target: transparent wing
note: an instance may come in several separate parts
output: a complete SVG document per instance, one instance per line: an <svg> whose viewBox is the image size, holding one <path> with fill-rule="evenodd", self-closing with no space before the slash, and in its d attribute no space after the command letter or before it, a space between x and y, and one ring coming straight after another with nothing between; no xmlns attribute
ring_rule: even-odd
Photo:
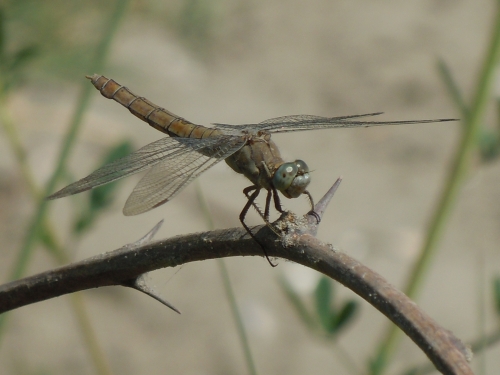
<svg viewBox="0 0 500 375"><path fill-rule="evenodd" d="M191 152L185 153L178 157L172 163L170 159L164 160L157 164L140 180L127 200L123 212L127 216L136 215L148 211L165 203L171 199L193 180L202 173L222 160L226 158L243 147L246 141L242 137L226 136L218 136L218 143L207 148L200 149L196 152Z"/></svg>
<svg viewBox="0 0 500 375"><path fill-rule="evenodd" d="M212 148L216 149L218 144L227 140L220 137L213 137L201 139L181 138L176 138L166 137L145 146L133 153L106 165L98 169L88 176L76 182L69 185L57 192L49 196L47 199L55 199L79 193L90 189L148 169L162 161L174 161L178 158L182 159L183 155L191 153L197 154L197 150L202 150L205 154L209 155Z"/></svg>
<svg viewBox="0 0 500 375"><path fill-rule="evenodd" d="M384 112L376 112L372 113L357 115L342 116L329 118L313 115L290 115L273 118L265 120L259 123L259 126L264 125L274 125L286 123L292 123L297 124L309 122L320 122L328 119L332 120L339 121L351 120L355 118L370 117L380 115Z"/></svg>
<svg viewBox="0 0 500 375"><path fill-rule="evenodd" d="M362 117L377 116L384 112L378 112L374 113L336 117L325 117L309 115L297 115L285 116L269 119L257 124L250 124L237 126L224 124L213 124L225 130L230 129L234 132L236 129L257 131L266 131L270 133L279 133L310 130L334 128L342 128L363 127L387 125L397 125L440 122L451 121L456 121L456 119L443 119L421 120L399 121L362 121L354 120Z"/></svg>

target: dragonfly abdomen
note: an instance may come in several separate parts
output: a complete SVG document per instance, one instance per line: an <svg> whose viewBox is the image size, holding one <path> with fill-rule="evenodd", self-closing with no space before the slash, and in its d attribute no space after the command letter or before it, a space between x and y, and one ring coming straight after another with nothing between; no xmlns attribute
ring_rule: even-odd
<svg viewBox="0 0 500 375"><path fill-rule="evenodd" d="M137 96L124 86L111 79L95 74L92 76L86 76L105 98L114 100L124 106L134 115L147 123L154 128L173 137L194 138L204 138L221 133L217 130L194 124L151 102L146 98Z"/></svg>

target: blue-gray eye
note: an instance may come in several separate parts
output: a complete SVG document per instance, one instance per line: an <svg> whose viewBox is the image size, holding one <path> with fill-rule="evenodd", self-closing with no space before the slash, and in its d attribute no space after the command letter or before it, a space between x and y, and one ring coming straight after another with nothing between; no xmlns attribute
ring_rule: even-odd
<svg viewBox="0 0 500 375"><path fill-rule="evenodd" d="M297 173L292 182L287 188L281 191L286 197L291 198L296 198L303 194L307 187L310 182L309 169L307 165L303 160L297 160L293 163L297 166Z"/></svg>
<svg viewBox="0 0 500 375"><path fill-rule="evenodd" d="M299 175L304 174L309 172L309 169L306 163L302 160L296 160L295 163L296 164L298 168L298 172L297 172Z"/></svg>
<svg viewBox="0 0 500 375"><path fill-rule="evenodd" d="M303 194L307 187L310 182L310 178L309 173L305 173L302 175L297 175L293 180L292 184L284 191L283 190L283 194L289 198L296 198Z"/></svg>
<svg viewBox="0 0 500 375"><path fill-rule="evenodd" d="M298 172L299 168L294 161L293 162L285 163L280 166L275 173L272 179L273 184L275 188L281 191L287 189L292 183Z"/></svg>

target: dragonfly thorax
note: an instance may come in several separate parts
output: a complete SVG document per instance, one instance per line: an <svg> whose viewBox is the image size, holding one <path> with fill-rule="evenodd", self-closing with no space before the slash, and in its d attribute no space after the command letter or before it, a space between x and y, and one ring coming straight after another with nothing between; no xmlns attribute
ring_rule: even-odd
<svg viewBox="0 0 500 375"><path fill-rule="evenodd" d="M273 186L284 194L288 198L296 198L304 193L310 181L309 169L306 163L300 159L293 162L284 163L277 169L272 178Z"/></svg>

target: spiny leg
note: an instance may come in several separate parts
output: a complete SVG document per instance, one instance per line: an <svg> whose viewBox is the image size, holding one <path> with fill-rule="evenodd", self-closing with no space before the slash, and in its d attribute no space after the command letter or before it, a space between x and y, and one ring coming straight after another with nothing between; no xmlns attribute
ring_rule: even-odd
<svg viewBox="0 0 500 375"><path fill-rule="evenodd" d="M249 201L251 196L249 193L249 192L258 188L255 186L251 186L244 189L243 192ZM252 204L252 205L259 215L265 222L265 216L264 214L255 202L255 200ZM267 221L266 224L268 224Z"/></svg>
<svg viewBox="0 0 500 375"><path fill-rule="evenodd" d="M259 215L264 221L267 226L279 237L281 236L280 234L273 225L273 224L269 222L270 204L271 196L271 190L268 190L268 193L266 199L266 204L265 208L266 212L263 213L255 201L252 204L252 205ZM245 196L246 194L247 199L250 199L250 195L248 193L256 188L255 186L252 186L244 190ZM283 213L284 211L280 208L279 212ZM274 194L277 194L276 190Z"/></svg>
<svg viewBox="0 0 500 375"><path fill-rule="evenodd" d="M270 203L272 195L272 194L271 190L268 190L267 192L265 208L264 216L263 218L266 223L270 222L269 221L270 207Z"/></svg>
<svg viewBox="0 0 500 375"><path fill-rule="evenodd" d="M260 242L254 235L246 224L244 220L249 209L253 205L255 200L260 193L260 189L256 186L250 186L243 190L244 194L247 196L248 200L240 214L239 218L241 223L249 235L259 244L263 251L265 256L269 263L272 267L276 267L278 265L272 263L270 259L264 246ZM251 190L256 190L249 196L248 194ZM260 210L259 211L260 214Z"/></svg>
<svg viewBox="0 0 500 375"><path fill-rule="evenodd" d="M271 191L269 189L267 194L266 201L265 212L263 213L262 211L255 201L252 204L252 205L259 215L270 228L271 229L278 235L279 235L273 228L271 223L269 222L270 210ZM248 200L251 196L247 193L257 188L255 186L251 186L251 187L245 189L244 192Z"/></svg>
<svg viewBox="0 0 500 375"><path fill-rule="evenodd" d="M303 194L307 195L308 198L311 205L311 211L308 212L308 214L315 217L317 221L318 225L320 223L321 219L319 215L319 214L314 211L314 202L312 197L310 193L306 190L305 190Z"/></svg>
<svg viewBox="0 0 500 375"><path fill-rule="evenodd" d="M275 207L278 212L283 213L284 211L281 206L281 204L279 196L277 191L276 188L273 187L272 190Z"/></svg>

